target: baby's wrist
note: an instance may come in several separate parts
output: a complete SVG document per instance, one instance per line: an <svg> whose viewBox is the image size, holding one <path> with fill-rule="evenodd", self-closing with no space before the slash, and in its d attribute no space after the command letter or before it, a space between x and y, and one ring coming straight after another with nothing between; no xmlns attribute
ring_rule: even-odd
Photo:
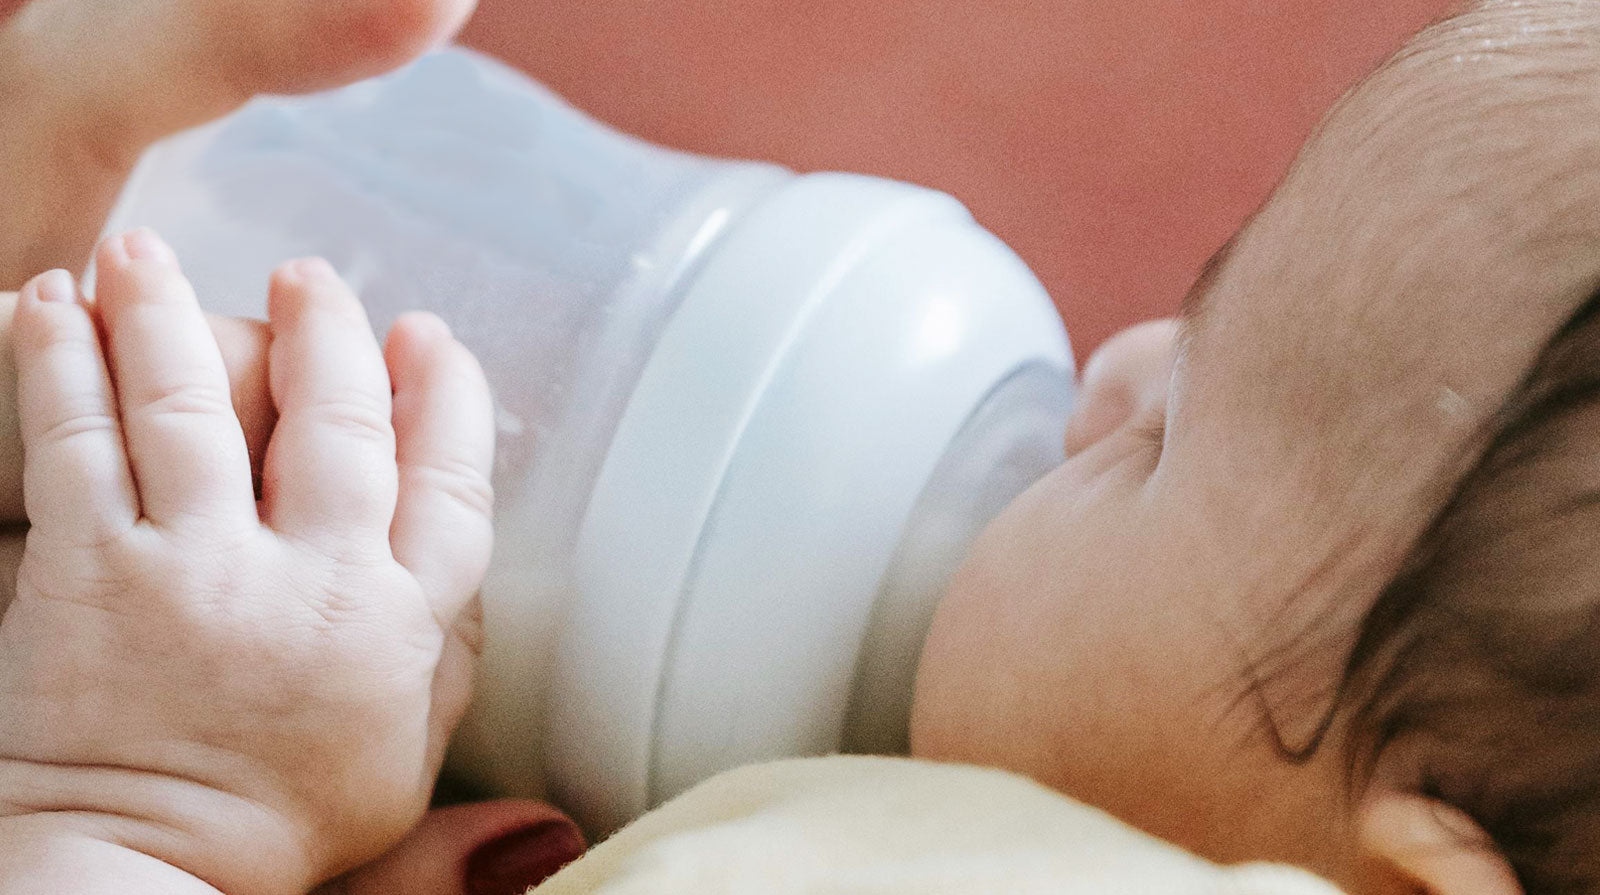
<svg viewBox="0 0 1600 895"><path fill-rule="evenodd" d="M97 836L79 826L93 826L81 818L68 820L56 815L34 814L0 818L0 895L32 895L39 892L71 892L80 895L156 895L221 895L221 891L198 877L156 857Z"/></svg>
<svg viewBox="0 0 1600 895"><path fill-rule="evenodd" d="M268 806L185 779L131 770L47 765L0 760L0 894L47 891L140 893L159 892L240 895L292 895L309 890L325 874L309 848L316 837ZM93 872L81 865L92 856L98 865L120 867L119 873Z"/></svg>

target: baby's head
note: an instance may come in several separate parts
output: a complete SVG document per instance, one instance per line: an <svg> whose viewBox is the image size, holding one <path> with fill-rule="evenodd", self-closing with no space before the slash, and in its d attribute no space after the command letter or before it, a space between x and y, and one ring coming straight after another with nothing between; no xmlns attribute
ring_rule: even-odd
<svg viewBox="0 0 1600 895"><path fill-rule="evenodd" d="M1276 195L1200 278L1180 323L1145 325L1110 342L1090 363L1064 466L1013 505L984 537L945 600L925 651L913 727L918 754L1013 767L1216 860L1282 860L1319 870L1354 893L1600 893L1600 465L1600 101L1600 11L1594 3L1491 3L1431 31L1340 105Z"/></svg>

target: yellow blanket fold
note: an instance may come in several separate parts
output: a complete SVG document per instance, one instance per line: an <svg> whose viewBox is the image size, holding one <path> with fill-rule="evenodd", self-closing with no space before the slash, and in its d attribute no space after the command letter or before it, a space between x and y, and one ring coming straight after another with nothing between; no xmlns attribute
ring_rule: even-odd
<svg viewBox="0 0 1600 895"><path fill-rule="evenodd" d="M532 895L720 895L724 893L836 893L854 895L973 895L977 893L1099 895L1339 895L1334 888L1299 871L1271 866L1217 867L1023 778L995 770L890 758L841 756L787 761L744 768L716 777L627 827L538 888Z"/></svg>

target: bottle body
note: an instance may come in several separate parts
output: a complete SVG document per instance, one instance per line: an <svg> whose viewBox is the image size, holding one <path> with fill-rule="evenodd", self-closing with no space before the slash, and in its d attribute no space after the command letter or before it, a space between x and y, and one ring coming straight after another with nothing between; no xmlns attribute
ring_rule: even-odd
<svg viewBox="0 0 1600 895"><path fill-rule="evenodd" d="M479 695L451 760L471 777L502 793L563 796L597 828L613 826L723 764L837 747L855 669L880 584L929 475L981 400L1024 364L1050 368L1055 396L1027 437L1035 444L1064 406L1070 363L1063 335L1027 271L944 196L861 178L799 177L773 166L706 159L660 149L602 128L517 74L465 51L450 49L385 78L307 99L257 101L230 118L159 145L141 164L111 226L154 225L175 245L209 311L260 317L268 271L289 257L324 255L356 287L380 331L407 309L438 312L484 364L499 410L496 558L483 590L486 642ZM813 690L832 693L808 730L791 737L702 741L697 714L718 699L802 718L770 694L724 691L722 673L745 675L727 629L785 623L780 594L767 611L750 580L805 580L836 565L820 555L784 572L772 545L751 538L769 513L836 514L864 528L856 540L875 542L848 579L824 575L792 599L813 606L816 593L849 593L837 607L789 621L821 638L796 664L785 699L808 704ZM931 409L897 424L905 445L836 438L786 446L780 434L839 413L820 381L861 382L861 410L906 404L907 388L932 388L935 375L953 377ZM991 271L1022 312L980 341L983 302L948 301L942 283L968 277L968 293L989 288L976 271ZM904 479L864 509L844 492L887 478L879 463ZM704 584L723 554L750 566L721 584ZM947 278L919 271L966 252L974 259ZM800 481L763 482L766 471L783 468ZM811 656L827 653L828 672L813 672ZM763 608L733 622L739 605Z"/></svg>
<svg viewBox="0 0 1600 895"><path fill-rule="evenodd" d="M379 333L405 310L430 310L442 315L485 367L497 404L497 559L485 588L486 624L492 630L480 700L499 704L495 726L537 730L544 712L542 657L553 657L556 625L522 625L523 617L560 617L569 583L572 542L607 443L656 336L672 311L677 286L729 222L790 174L769 166L726 163L667 152L597 127L538 86L468 53L453 51L430 56L393 76L307 100L260 100L219 123L161 145L145 159L114 218L157 228L175 245L210 312L262 318L268 273L285 259L314 254L328 258L360 294ZM522 736L528 748L469 747L487 780L534 795L544 777L537 737ZM501 593L535 610L497 619ZM469 729L464 739L496 739ZM501 645L515 645L514 656L500 656ZM495 683L516 681L501 694Z"/></svg>

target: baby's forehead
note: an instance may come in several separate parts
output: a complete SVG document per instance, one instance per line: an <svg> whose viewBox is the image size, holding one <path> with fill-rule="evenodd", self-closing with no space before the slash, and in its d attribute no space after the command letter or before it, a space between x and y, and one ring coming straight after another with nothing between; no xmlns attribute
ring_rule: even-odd
<svg viewBox="0 0 1600 895"><path fill-rule="evenodd" d="M1461 472L1561 321L1572 310L1570 298L1535 306L1475 291L1473 269L1434 274L1415 271L1415 249L1402 245L1365 247L1370 257L1357 266L1343 258L1353 237L1333 221L1313 221L1290 181L1280 197L1214 258L1185 302L1167 446L1216 478L1233 480L1265 502L1280 496L1324 509L1383 507L1437 492L1438 479ZM1283 256L1284 231L1307 228L1324 239L1300 239L1307 247L1298 257Z"/></svg>
<svg viewBox="0 0 1600 895"><path fill-rule="evenodd" d="M1432 548L1449 560L1440 563L1450 585L1466 598L1475 593L1496 605L1533 596L1551 612L1589 602L1591 586L1600 564L1592 545L1600 538L1600 317L1594 314L1599 298L1592 300L1553 336L1523 381L1486 426L1477 463L1454 484L1450 501L1438 524Z"/></svg>
<svg viewBox="0 0 1600 895"><path fill-rule="evenodd" d="M1572 405L1570 386L1549 386L1565 399L1528 404L1527 383L1554 377L1583 382L1584 352L1563 321L1574 316L1571 296L1532 309L1499 295L1494 303L1471 293L1470 279L1443 278L1460 287L1448 291L1406 269L1407 253L1398 246L1384 263L1357 270L1339 261L1337 240L1294 259L1261 249L1265 237L1299 224L1304 210L1292 207L1264 211L1209 267L1186 304L1161 464L1163 477L1185 503L1207 509L1187 516L1216 557L1255 566L1271 562L1290 590L1378 589L1401 568L1417 540L1448 507L1472 500L1457 516L1455 531L1478 540L1487 562L1491 551L1510 551L1517 540L1539 541L1588 490L1593 470L1600 470L1600 409ZM1498 442L1497 463L1521 462L1489 481L1480 460ZM1545 346L1570 346L1553 355ZM1450 574L1470 574L1464 564Z"/></svg>

